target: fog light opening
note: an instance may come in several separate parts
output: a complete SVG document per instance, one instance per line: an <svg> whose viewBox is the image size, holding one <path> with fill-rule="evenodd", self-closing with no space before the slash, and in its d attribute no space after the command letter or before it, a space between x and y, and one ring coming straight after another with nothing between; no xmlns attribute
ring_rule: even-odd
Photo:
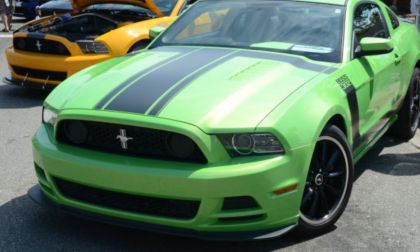
<svg viewBox="0 0 420 252"><path fill-rule="evenodd" d="M195 150L195 145L193 141L187 137L179 134L169 134L167 138L167 147L170 153L175 157L181 159L185 159L193 155L193 154Z"/></svg>
<svg viewBox="0 0 420 252"><path fill-rule="evenodd" d="M226 217L218 218L218 221L223 223L232 222L240 222L255 221L259 221L263 219L264 219L265 215L263 214L259 214L257 215L244 216L236 217Z"/></svg>
<svg viewBox="0 0 420 252"><path fill-rule="evenodd" d="M228 197L224 199L222 209L223 211L230 210L235 210L248 209L259 208L259 206L255 199L249 196L241 196L237 197Z"/></svg>
<svg viewBox="0 0 420 252"><path fill-rule="evenodd" d="M87 139L88 135L88 130L85 124L79 121L73 121L66 123L64 126L64 132L66 137L74 144L80 144L84 143Z"/></svg>

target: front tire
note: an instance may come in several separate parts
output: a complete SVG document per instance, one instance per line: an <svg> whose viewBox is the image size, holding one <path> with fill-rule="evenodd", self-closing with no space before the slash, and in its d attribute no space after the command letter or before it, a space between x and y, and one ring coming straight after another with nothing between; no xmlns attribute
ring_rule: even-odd
<svg viewBox="0 0 420 252"><path fill-rule="evenodd" d="M318 139L312 158L306 181L300 209L300 216L296 234L303 236L312 236L321 234L329 230L339 218L345 209L351 194L354 170L352 156L349 145L343 132L337 127L329 124Z"/></svg>
<svg viewBox="0 0 420 252"><path fill-rule="evenodd" d="M420 113L420 70L417 68L415 68L410 83L404 102L398 114L398 118L396 122L393 126L392 131L394 135L405 140L409 140L414 136L419 125Z"/></svg>

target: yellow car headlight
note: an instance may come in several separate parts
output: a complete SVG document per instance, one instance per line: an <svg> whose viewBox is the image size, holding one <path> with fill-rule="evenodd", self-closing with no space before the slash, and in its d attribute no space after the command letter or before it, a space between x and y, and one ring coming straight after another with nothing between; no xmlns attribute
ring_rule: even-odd
<svg viewBox="0 0 420 252"><path fill-rule="evenodd" d="M97 42L90 40L77 40L76 42L84 54L108 54L109 52L109 51L105 44L101 42Z"/></svg>

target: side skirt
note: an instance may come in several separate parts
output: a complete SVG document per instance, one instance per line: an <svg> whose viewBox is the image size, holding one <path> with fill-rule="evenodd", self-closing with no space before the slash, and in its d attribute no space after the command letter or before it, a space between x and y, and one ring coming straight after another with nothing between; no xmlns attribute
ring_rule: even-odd
<svg viewBox="0 0 420 252"><path fill-rule="evenodd" d="M353 151L354 161L356 163L376 144L379 140L388 130L397 119L397 114L394 114L388 121L378 132L370 141L362 145Z"/></svg>

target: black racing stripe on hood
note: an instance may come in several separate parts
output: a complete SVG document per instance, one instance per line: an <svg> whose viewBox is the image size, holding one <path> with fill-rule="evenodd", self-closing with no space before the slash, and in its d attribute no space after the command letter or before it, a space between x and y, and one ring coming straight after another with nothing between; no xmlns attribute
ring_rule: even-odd
<svg viewBox="0 0 420 252"><path fill-rule="evenodd" d="M233 52L227 55L216 60L202 68L193 73L183 80L178 84L163 97L152 109L148 114L151 115L157 115L162 109L172 98L193 81L205 73L223 63L232 58L237 54L240 52L238 51L233 51Z"/></svg>
<svg viewBox="0 0 420 252"><path fill-rule="evenodd" d="M152 109L148 114L151 115L156 115L168 104L170 100L184 88L193 81L199 77L203 74L232 58L240 56L245 57L270 60L289 63L296 67L317 72L324 72L328 74L333 72L338 69L335 68L309 62L297 57L279 54L269 53L254 51L241 51L243 50L230 54L225 57L220 58L207 66L192 74L185 79L174 88L161 99Z"/></svg>
<svg viewBox="0 0 420 252"><path fill-rule="evenodd" d="M135 74L114 89L103 98L95 107L95 109L101 109L116 95L122 90L126 87L128 86L148 72L149 72L155 69L159 69L159 65L164 65L160 62L150 66L143 70ZM152 50L150 51L167 52L176 52L180 53L178 54L171 59L168 60L175 60L185 55L186 52L190 52L191 50L192 49L181 47L159 47Z"/></svg>
<svg viewBox="0 0 420 252"><path fill-rule="evenodd" d="M253 58L260 59L264 59L283 62L289 63L298 68L318 72L324 72L328 74L333 72L338 69L332 67L326 66L319 64L309 62L301 58L295 56L291 56L277 53L271 53L255 51L241 51L241 53L234 56L240 56Z"/></svg>
<svg viewBox="0 0 420 252"><path fill-rule="evenodd" d="M122 111L143 114L164 94L170 89L175 86L178 82L187 77L192 73L210 63L226 55L232 50L216 48L203 48L192 52L157 69L143 77L137 80L134 84L130 86L112 101L105 109L110 110Z"/></svg>

